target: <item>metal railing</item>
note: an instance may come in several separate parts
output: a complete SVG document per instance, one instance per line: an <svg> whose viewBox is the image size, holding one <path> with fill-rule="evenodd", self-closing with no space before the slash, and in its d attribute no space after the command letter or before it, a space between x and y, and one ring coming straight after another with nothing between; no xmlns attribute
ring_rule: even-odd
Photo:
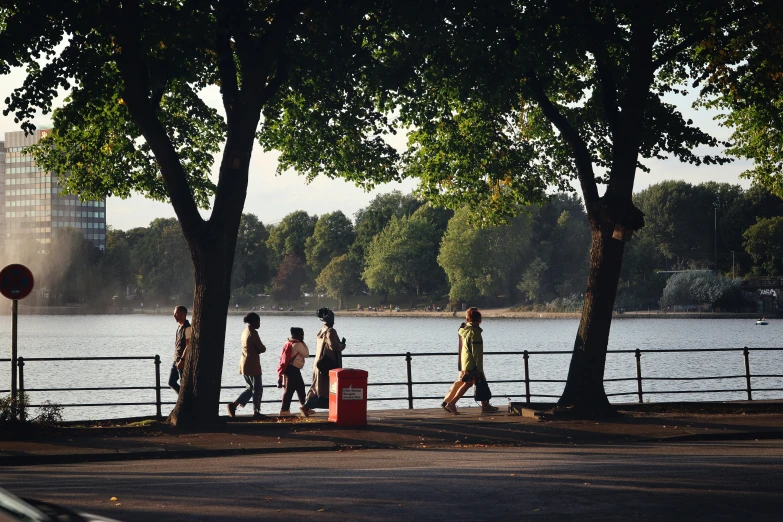
<svg viewBox="0 0 783 522"><path fill-rule="evenodd" d="M636 375L632 377L603 379L605 383L614 382L636 382L636 390L608 393L607 397L634 396L642 404L646 395L718 393L745 393L748 400L753 400L753 392L783 392L783 388L767 387L752 388L752 379L783 378L783 374L752 374L750 370L750 352L783 351L783 348L743 348L675 349L645 350L611 350L607 354L633 354L636 360ZM162 406L175 404L175 402L163 402L161 396L160 356L81 357L17 357L19 392L67 392L90 391L154 390L156 400L145 402L75 403L57 404L62 407L150 406L154 406L157 417L162 418ZM25 388L25 366L32 362L91 361L125 361L130 360L154 361L154 386L129 386L57 388ZM741 352L744 360L744 374L738 375L697 376L691 377L645 377L642 372L642 354L690 353ZM408 409L413 409L415 400L442 399L442 396L422 396L414 394L414 387L433 385L448 385L454 381L413 381L413 358L446 357L455 357L455 352L432 352L414 353L408 352L404 354L344 354L342 358L396 358L405 360L406 378L405 382L368 382L369 389L393 386L406 387L406 396L368 397L367 401L407 401ZM485 352L486 357L501 356L505 357L522 356L523 379L491 379L490 384L524 384L519 394L501 394L509 398L520 398L529 404L533 398L558 399L559 395L532 393L531 385L547 383L564 384L566 379L530 379L530 359L534 356L570 356L572 351L525 351ZM744 379L744 387L738 388L671 390L644 390L644 381L662 381L666 382L722 380L735 380ZM245 386L222 386L222 389L241 389ZM261 401L265 403L278 403L279 399ZM44 406L41 404L27 404L28 408ZM0 362L10 362L10 359L0 359ZM275 388L275 385L267 385L263 388ZM0 390L5 394L9 390Z"/></svg>

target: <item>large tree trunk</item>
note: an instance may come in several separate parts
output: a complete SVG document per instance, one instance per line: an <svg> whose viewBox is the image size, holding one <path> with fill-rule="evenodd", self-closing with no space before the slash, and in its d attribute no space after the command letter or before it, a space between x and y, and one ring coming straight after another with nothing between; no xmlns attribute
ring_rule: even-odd
<svg viewBox="0 0 783 522"><path fill-rule="evenodd" d="M194 268L195 284L191 345L187 351L178 401L168 420L177 427L200 428L220 423L219 410L227 315L230 297L232 268L239 228L247 191L248 171L258 117L250 117L235 127L230 126L221 166L217 193L209 221L187 222L180 219L184 235L189 245Z"/></svg>
<svg viewBox="0 0 783 522"><path fill-rule="evenodd" d="M624 249L624 241L612 237L612 230L607 227L593 226L589 273L585 298L579 327L575 342L565 389L558 403L557 410L587 417L606 415L613 411L607 399L603 384L604 370L612 316Z"/></svg>
<svg viewBox="0 0 783 522"><path fill-rule="evenodd" d="M231 273L237 231L236 227L227 227L221 230L216 230L191 247L194 262L195 288L192 321L193 336L185 358L185 365L178 401L169 418L170 422L180 427L198 428L213 425L219 421L219 410L227 314L230 297Z"/></svg>

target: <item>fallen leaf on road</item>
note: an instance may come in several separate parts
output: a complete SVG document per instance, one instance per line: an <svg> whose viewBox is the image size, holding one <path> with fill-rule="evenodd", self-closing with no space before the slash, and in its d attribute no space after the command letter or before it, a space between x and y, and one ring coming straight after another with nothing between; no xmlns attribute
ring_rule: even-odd
<svg viewBox="0 0 783 522"><path fill-rule="evenodd" d="M119 499L116 497L112 497L111 496L110 501L116 501Z"/></svg>

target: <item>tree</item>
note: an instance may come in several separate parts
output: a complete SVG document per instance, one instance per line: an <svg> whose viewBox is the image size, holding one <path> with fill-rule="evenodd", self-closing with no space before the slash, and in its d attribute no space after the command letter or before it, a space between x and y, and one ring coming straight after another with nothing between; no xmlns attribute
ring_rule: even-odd
<svg viewBox="0 0 783 522"><path fill-rule="evenodd" d="M540 206L534 214L532 226L533 234L531 246L540 261L536 269L540 270L537 293L539 302L547 302L556 298L569 298L576 294L581 294L587 273L590 243L590 229L580 200L576 197L563 194L559 194Z"/></svg>
<svg viewBox="0 0 783 522"><path fill-rule="evenodd" d="M425 202L411 195L404 195L399 191L393 191L388 193L378 195L364 208L358 211L355 216L355 240L351 248L351 254L353 258L363 264L366 251L375 236L381 233L393 217L400 218L411 215Z"/></svg>
<svg viewBox="0 0 783 522"><path fill-rule="evenodd" d="M102 270L107 276L107 284L113 297L116 296L120 299L124 299L127 289L135 283L131 265L131 248L126 233L121 230L116 230L111 227L107 227L106 234L106 249L101 262Z"/></svg>
<svg viewBox="0 0 783 522"><path fill-rule="evenodd" d="M347 253L343 255L333 258L320 273L316 281L318 288L322 288L330 296L338 299L338 307L343 308L346 297L356 291L360 282L360 272L357 264Z"/></svg>
<svg viewBox="0 0 783 522"><path fill-rule="evenodd" d="M732 128L731 145L727 152L735 157L752 160L752 167L741 175L783 198L783 107L783 79L780 74L783 69L783 21L783 9L778 2L763 1L758 3L773 14L768 17L752 17L746 20L742 31L728 34L717 32L703 42L696 57L702 66L705 62L709 66L700 78L705 85L701 101L705 105L725 111L720 117L724 126Z"/></svg>
<svg viewBox="0 0 783 522"><path fill-rule="evenodd" d="M551 1L477 2L449 2L446 15L408 24L387 59L417 54L415 66L411 66L406 88L398 89L401 120L412 129L412 146L407 157L409 174L420 177L423 194L436 202L454 206L468 202L491 219L516 214L520 203L540 199L547 185L562 187L572 178L578 179L591 230L590 266L582 314L564 392L558 404L561 410L590 415L612 412L602 385L606 352L625 243L644 225L643 213L634 205L632 197L636 169L644 167L640 160L670 155L693 164L725 162L725 157L693 153L698 146L718 146L718 140L694 126L663 96L680 93L692 81L708 74L709 67L693 58L694 49L707 39L721 41L746 32L747 21L779 23L773 2L688 0L651 2L555 0Z"/></svg>
<svg viewBox="0 0 783 522"><path fill-rule="evenodd" d="M305 248L307 264L311 270L314 277L317 278L321 271L334 259L347 253L354 240L354 233L353 224L340 210L320 216L316 223L312 235L306 239Z"/></svg>
<svg viewBox="0 0 783 522"><path fill-rule="evenodd" d="M297 210L285 216L279 224L270 227L267 245L273 266L277 267L283 261L286 256L293 255L305 260L306 253L305 248L307 239L313 234L318 217L308 215L305 211Z"/></svg>
<svg viewBox="0 0 783 522"><path fill-rule="evenodd" d="M416 215L399 219L394 216L384 230L374 238L367 251L366 266L362 274L362 278L370 289L387 293L409 295L411 309L415 295L432 288L442 274L442 270L437 264L437 251L441 239L428 220Z"/></svg>
<svg viewBox="0 0 783 522"><path fill-rule="evenodd" d="M773 218L759 219L757 223L748 228L743 234L745 249L752 257L757 266L754 270L758 275L771 276L778 276L783 274L783 217L779 216Z"/></svg>
<svg viewBox="0 0 783 522"><path fill-rule="evenodd" d="M232 270L232 291L252 285L258 288L262 287L270 281L270 272L268 264L268 253L266 244L269 234L261 221L254 214L242 214L234 258L234 266Z"/></svg>
<svg viewBox="0 0 783 522"><path fill-rule="evenodd" d="M275 299L279 302L289 302L298 300L301 296L301 287L306 279L303 260L294 254L290 254L285 257L272 281L272 293Z"/></svg>
<svg viewBox="0 0 783 522"><path fill-rule="evenodd" d="M181 233L179 224L175 218L159 218L152 221L142 237L137 243L131 253L131 260L138 276L137 284L148 300L152 299L165 304L172 304L172 300L176 300L178 304L191 301L195 288L190 253L186 242Z"/></svg>
<svg viewBox="0 0 783 522"><path fill-rule="evenodd" d="M452 302L461 301L473 301L483 298L495 298L499 295L504 295L508 303L513 296L514 287L519 281L519 272L530 256L531 222L529 215L521 215L513 219L509 225L479 228L470 222L471 212L467 206L457 211L451 220L441 242L438 258L438 262L445 271L451 286L449 296Z"/></svg>
<svg viewBox="0 0 783 522"><path fill-rule="evenodd" d="M707 304L714 305L722 301L733 305L742 300L742 293L738 282L723 278L707 271L684 271L671 276L667 282L660 301L661 307L667 307L677 305L694 305Z"/></svg>
<svg viewBox="0 0 783 522"><path fill-rule="evenodd" d="M59 90L68 92L63 107L54 112L54 129L36 150L36 161L44 168L58 173L65 189L89 198L140 193L155 199L171 201L191 254L195 283L193 336L186 360L181 392L169 419L176 425L203 426L217 422L227 313L236 240L246 195L251 152L257 136L268 145L287 124L274 116L292 99L299 101L288 110L304 109L308 132L291 141L279 141L280 149L295 149L318 164L319 172L360 182L371 172L376 179L397 179L395 150L375 133L389 126L382 116L366 110L377 102L373 94L354 88L376 61L377 42L390 32L375 13L373 2L337 1L319 4L300 1L131 0L122 2L30 0L0 7L0 73L7 74L14 67L26 67L27 79L8 99L5 114L13 113L26 131L34 131L31 121L38 110L48 113ZM207 106L199 95L209 88L219 90L222 108ZM210 167L222 143L223 149L216 182L210 178ZM211 215L206 220L199 212L214 194ZM337 119L327 113L335 100L340 100ZM282 169L286 169L288 151L281 155ZM310 112L309 108L320 104L325 110Z"/></svg>
<svg viewBox="0 0 783 522"><path fill-rule="evenodd" d="M742 189L737 185L721 184L712 182L695 185L680 181L665 181L649 187L634 196L634 203L645 213L645 227L641 234L650 236L658 246L659 251L669 262L670 268L709 268L716 269L714 255L718 250L725 251L725 245L728 241L723 232L723 226L729 211L742 197ZM716 225L719 231L716 235Z"/></svg>

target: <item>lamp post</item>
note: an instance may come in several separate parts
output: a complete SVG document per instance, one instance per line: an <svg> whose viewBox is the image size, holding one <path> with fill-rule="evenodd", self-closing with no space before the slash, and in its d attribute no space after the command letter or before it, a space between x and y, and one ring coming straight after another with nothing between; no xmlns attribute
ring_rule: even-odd
<svg viewBox="0 0 783 522"><path fill-rule="evenodd" d="M718 208L717 201L714 205L714 262L715 274L718 275L717 256L717 206Z"/></svg>

